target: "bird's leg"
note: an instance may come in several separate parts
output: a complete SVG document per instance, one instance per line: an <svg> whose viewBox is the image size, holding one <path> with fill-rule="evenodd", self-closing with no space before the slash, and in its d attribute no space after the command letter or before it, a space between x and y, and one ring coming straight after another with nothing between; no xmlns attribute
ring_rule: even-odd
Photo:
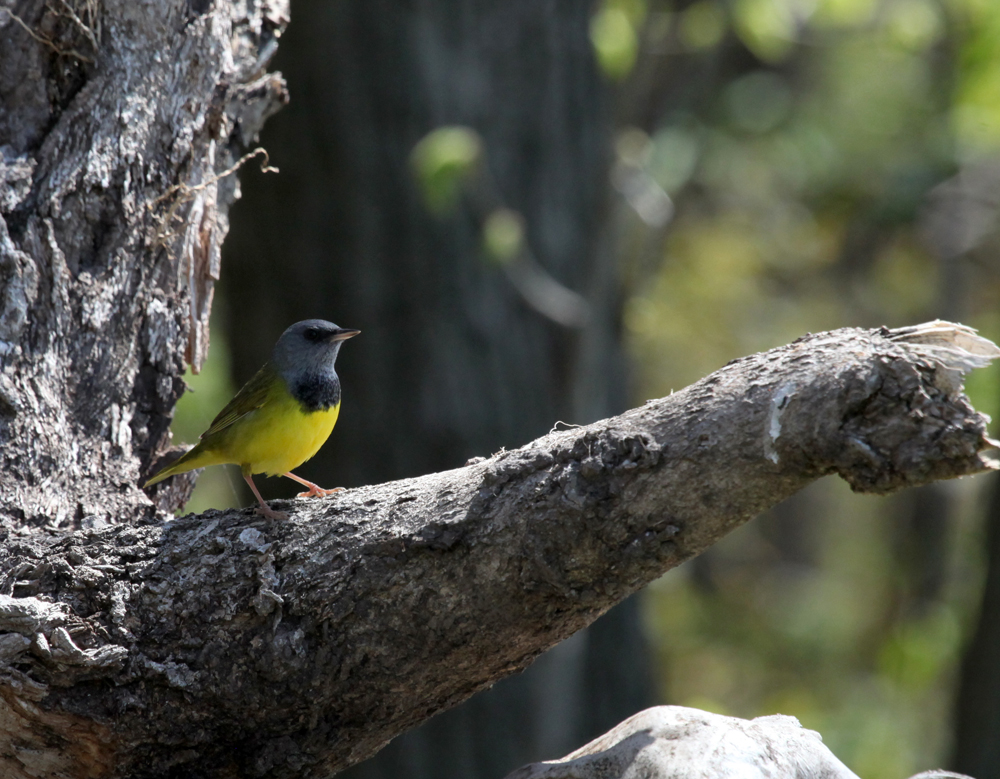
<svg viewBox="0 0 1000 779"><path fill-rule="evenodd" d="M303 485L309 488L306 492L299 493L296 497L318 497L327 496L344 489L340 487L329 489L322 488L317 485L290 472L283 473L283 475L298 482Z"/></svg>
<svg viewBox="0 0 1000 779"><path fill-rule="evenodd" d="M256 497L260 505L255 512L273 520L289 520L288 514L271 509L262 498L252 479L252 476L247 465L244 465L241 469L243 477Z"/></svg>

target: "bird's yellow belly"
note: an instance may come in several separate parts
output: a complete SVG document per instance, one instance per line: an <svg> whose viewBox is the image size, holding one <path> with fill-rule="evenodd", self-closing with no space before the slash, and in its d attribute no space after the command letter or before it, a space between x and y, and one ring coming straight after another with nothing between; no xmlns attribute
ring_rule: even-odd
<svg viewBox="0 0 1000 779"><path fill-rule="evenodd" d="M339 414L339 403L325 411L305 413L294 399L288 398L273 401L252 412L231 427L225 439L214 449L228 461L241 465L249 462L251 472L278 475L292 470L316 454L331 433Z"/></svg>

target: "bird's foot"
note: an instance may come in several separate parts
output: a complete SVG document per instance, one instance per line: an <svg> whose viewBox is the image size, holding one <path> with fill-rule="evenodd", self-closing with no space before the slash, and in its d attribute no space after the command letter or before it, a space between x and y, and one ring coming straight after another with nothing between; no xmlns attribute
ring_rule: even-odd
<svg viewBox="0 0 1000 779"><path fill-rule="evenodd" d="M289 520L289 514L272 509L266 504L263 503L255 509L255 513L263 516L269 519L276 520Z"/></svg>
<svg viewBox="0 0 1000 779"><path fill-rule="evenodd" d="M345 489L340 487L329 489L325 489L320 487L316 484L308 480L298 476L290 472L287 472L281 475L294 480L307 487L307 491L298 494L297 497L303 498L306 497L324 497Z"/></svg>
<svg viewBox="0 0 1000 779"><path fill-rule="evenodd" d="M325 489L315 485L311 485L310 489L306 491L297 494L297 497L301 498L314 497L325 497L344 490L344 488L340 487Z"/></svg>

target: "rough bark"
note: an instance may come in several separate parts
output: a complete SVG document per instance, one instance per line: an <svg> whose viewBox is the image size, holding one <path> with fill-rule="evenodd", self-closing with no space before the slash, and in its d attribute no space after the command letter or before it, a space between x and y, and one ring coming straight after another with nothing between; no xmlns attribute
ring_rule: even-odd
<svg viewBox="0 0 1000 779"><path fill-rule="evenodd" d="M546 652L520 674L514 674L391 741L374 756L337 775L339 779L470 779L495 779L519 765L565 753L659 700L646 649L639 592L608 611L592 624Z"/></svg>
<svg viewBox="0 0 1000 779"><path fill-rule="evenodd" d="M961 373L997 354L996 348L958 327L933 324L901 331L844 330L810 336L778 349L738 360L679 393L585 428L550 434L526 446L459 469L291 504L294 520L273 523L236 510L137 527L82 531L47 543L8 536L1 561L5 590L0 609L4 679L0 697L9 738L0 766L11 777L30 776L44 765L55 776L324 776L370 755L396 734L515 671L662 572L697 554L727 532L822 475L837 472L857 490L879 492L987 470L985 422L961 392Z"/></svg>
<svg viewBox="0 0 1000 779"><path fill-rule="evenodd" d="M79 527L86 521L120 522L154 514L137 484L166 440L170 414L181 391L184 360L198 366L206 353L213 284L219 273L219 247L227 229L227 210L237 191L234 176L219 178L285 97L282 80L263 71L287 18L287 2L145 2L114 0L49 3L27 0L0 11L0 366L0 521L5 526ZM160 495L167 504L183 502L183 488Z"/></svg>

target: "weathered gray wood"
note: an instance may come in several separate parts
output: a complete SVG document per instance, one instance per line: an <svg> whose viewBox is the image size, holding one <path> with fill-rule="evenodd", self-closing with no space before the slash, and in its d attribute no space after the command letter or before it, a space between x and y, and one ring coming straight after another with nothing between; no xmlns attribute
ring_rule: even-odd
<svg viewBox="0 0 1000 779"><path fill-rule="evenodd" d="M286 0L264 3L107 0L46 3L42 0L26 0L0 12L0 440L0 526L79 527L87 517L122 523L154 512L137 485L165 441L174 403L182 391L184 360L200 366L208 344L208 317L229 205L237 193L235 177L216 178L230 167L285 96L282 80L263 71L287 18ZM183 503L184 489L161 495L164 505Z"/></svg>
<svg viewBox="0 0 1000 779"><path fill-rule="evenodd" d="M509 774L505 779L770 779L777 776L786 779L859 779L823 744L820 734L803 728L794 717L776 715L747 720L715 714L679 706L661 706L639 712L597 739L561 759L528 765Z"/></svg>
<svg viewBox="0 0 1000 779"><path fill-rule="evenodd" d="M715 714L680 706L658 706L639 712L596 739L562 758L523 766L508 775L505 779L773 779L859 779L823 743L820 733L803 728L796 718L782 715L764 716L749 720ZM914 774L910 779L973 779L966 775L939 769Z"/></svg>
<svg viewBox="0 0 1000 779"><path fill-rule="evenodd" d="M738 360L679 393L585 428L550 434L524 447L460 469L341 493L325 500L291 502L292 521L274 523L234 510L139 527L84 531L53 541L7 537L0 562L7 598L0 605L0 632L5 632L1 722L20 723L0 765L11 776L29 776L20 766L57 765L56 776L163 776L171 765L187 776L325 776L373 753L400 732L517 670L642 585L699 552L729 531L823 474L838 473L858 490L878 492L987 470L985 422L960 392L960 374L996 355L996 347L955 326L933 325L902 331L841 330L807 337L785 347Z"/></svg>

